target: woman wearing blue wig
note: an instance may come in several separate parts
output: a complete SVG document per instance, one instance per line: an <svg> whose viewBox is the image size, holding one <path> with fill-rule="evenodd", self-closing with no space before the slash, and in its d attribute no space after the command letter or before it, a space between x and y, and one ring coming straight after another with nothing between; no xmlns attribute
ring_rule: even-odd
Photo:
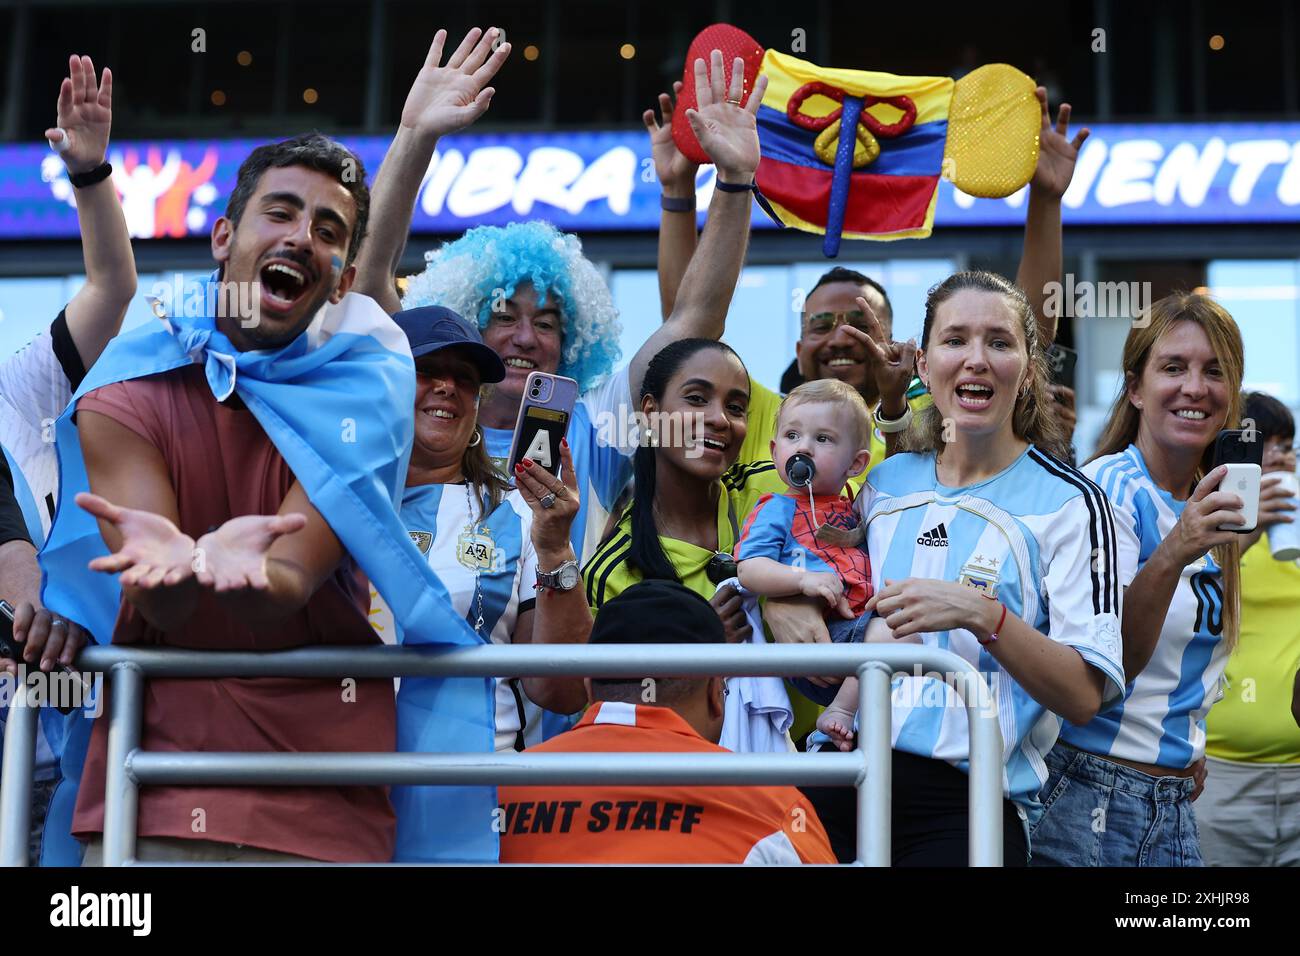
<svg viewBox="0 0 1300 956"><path fill-rule="evenodd" d="M357 290L374 297L389 313L436 304L454 310L479 326L484 342L503 358L507 377L484 396L478 415L488 454L501 463L507 456L526 380L534 369L575 378L582 393L567 432L582 505L570 532L574 552L582 559L594 550L611 510L631 476L635 432L630 423L649 359L667 345L682 338L720 338L748 242L751 188L760 153L755 118L761 90L742 108L743 63L735 60L728 90L721 52L694 64L699 108L686 116L717 168L718 180L701 244L683 280L673 313L637 352L629 364L618 367L620 326L612 298L596 266L583 255L580 241L541 221L472 229L464 237L426 255L427 269L412 278L400 305L393 284L419 192L440 136L468 125L485 111L495 90L484 85L509 54L508 42L487 56L496 36L495 27L483 35L473 30L444 66L440 66L446 31L439 31L407 98L398 130L372 189L371 232L358 259Z"/></svg>

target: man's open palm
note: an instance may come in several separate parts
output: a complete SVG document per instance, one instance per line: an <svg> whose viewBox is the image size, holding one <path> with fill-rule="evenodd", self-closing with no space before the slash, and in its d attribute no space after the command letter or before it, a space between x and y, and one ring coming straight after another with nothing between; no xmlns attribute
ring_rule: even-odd
<svg viewBox="0 0 1300 956"><path fill-rule="evenodd" d="M82 492L75 497L76 504L92 515L114 526L122 537L121 545L115 553L92 560L88 565L91 570L107 573L121 573L120 584L124 587L153 588L180 584L191 576L194 547L194 540L183 533L167 518L150 512L116 506L101 496Z"/></svg>
<svg viewBox="0 0 1300 956"><path fill-rule="evenodd" d="M194 558L195 572L200 584L219 593L243 589L266 590L271 585L267 573L268 552L274 541L283 535L301 530L307 523L307 517L299 513L272 516L250 515L234 518L199 539Z"/></svg>

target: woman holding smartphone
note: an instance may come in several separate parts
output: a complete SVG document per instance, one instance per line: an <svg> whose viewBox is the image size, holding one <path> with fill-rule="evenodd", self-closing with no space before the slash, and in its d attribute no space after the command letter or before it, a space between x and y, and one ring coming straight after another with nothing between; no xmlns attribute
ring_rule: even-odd
<svg viewBox="0 0 1300 956"><path fill-rule="evenodd" d="M1214 443L1221 429L1237 427L1244 359L1241 335L1230 314L1208 296L1176 293L1153 304L1146 323L1132 327L1123 350L1124 388L1116 401L1095 456L1083 469L1105 492L1114 511L1121 583L1127 588L1122 627L1126 695L1084 725L1065 725L1055 748L1047 755L1048 778L1040 794L1045 810L1030 835L1035 865L1102 866L1196 866L1202 863L1191 804L1198 790L1194 777L1203 763L1206 713L1217 698L1225 665L1239 628L1239 535L1219 527L1243 524L1241 497L1218 489L1227 468L1213 466Z"/></svg>
<svg viewBox="0 0 1300 956"><path fill-rule="evenodd" d="M561 445L562 481L529 460L516 467L516 487L511 489L487 456L476 414L482 385L501 381L506 371L500 358L483 343L477 329L453 312L436 306L398 312L394 319L408 336L416 366L415 435L400 515L410 535L446 588L451 603L486 643L584 643L593 624L584 598L569 532L580 503L568 443ZM564 717L584 707L587 698L580 679L495 679L495 735L497 752L516 752L568 727ZM478 678L443 679L403 678L398 695L398 751L421 752L435 696L453 692L449 685ZM392 797L398 820L398 860L430 860L422 835L426 798L434 788L394 787ZM372 593L372 621L385 639L394 640L392 614Z"/></svg>

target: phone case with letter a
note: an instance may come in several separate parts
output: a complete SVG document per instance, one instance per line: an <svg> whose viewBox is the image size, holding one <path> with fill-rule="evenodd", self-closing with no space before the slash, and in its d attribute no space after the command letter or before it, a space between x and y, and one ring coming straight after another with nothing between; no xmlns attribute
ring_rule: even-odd
<svg viewBox="0 0 1300 956"><path fill-rule="evenodd" d="M525 456L558 477L560 469L560 443L565 437L578 395L578 383L573 379L541 372L532 372L528 377L516 424L507 469L512 476L516 466Z"/></svg>

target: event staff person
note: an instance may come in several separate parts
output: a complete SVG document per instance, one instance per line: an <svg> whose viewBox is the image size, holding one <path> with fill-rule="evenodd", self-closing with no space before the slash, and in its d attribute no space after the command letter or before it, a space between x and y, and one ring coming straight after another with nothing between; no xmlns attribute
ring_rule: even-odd
<svg viewBox="0 0 1300 956"><path fill-rule="evenodd" d="M650 864L788 864L836 862L815 812L795 788L786 786L712 787L610 785L585 787L507 786L499 788L501 857L503 863ZM599 753L638 752L727 753L716 744L722 730L726 689L724 678L632 678L588 680L592 704L574 730L532 749L548 753ZM602 607L591 633L591 644L691 644L723 642L725 636L719 617L695 592L675 582L652 580L632 586Z"/></svg>
<svg viewBox="0 0 1300 956"><path fill-rule="evenodd" d="M1206 717L1206 775L1204 789L1194 808L1203 861L1210 866L1300 866L1300 731L1291 713L1293 677L1300 668L1300 561L1274 559L1268 534L1296 520L1295 499L1279 479L1296 473L1295 422L1290 411L1276 398L1256 391L1243 397L1242 423L1249 422L1262 446L1264 476L1256 531L1242 535L1240 640L1226 664L1223 695Z"/></svg>
<svg viewBox="0 0 1300 956"><path fill-rule="evenodd" d="M1103 489L1114 511L1120 582L1135 599L1125 601L1123 618L1125 694L1089 721L1070 720L1047 759L1049 775L1041 793L1045 811L1031 834L1035 864L1077 866L1197 866L1202 863L1193 808L1196 768L1205 752L1204 716L1220 693L1220 681L1239 630L1239 549L1236 532L1219 530L1219 525L1243 523L1240 496L1219 488L1226 469L1211 467L1216 435L1238 423L1243 365L1243 340L1230 314L1209 296L1178 293L1153 303L1146 322L1132 326L1123 349L1124 385L1085 472Z"/></svg>
<svg viewBox="0 0 1300 956"><path fill-rule="evenodd" d="M701 59L695 65L699 107L691 120L704 147L733 191L716 191L696 267L683 279L675 310L626 365L617 368L619 328L614 302L597 268L583 255L579 240L540 222L478 228L426 256L427 268L411 279L400 306L408 308L440 304L477 323L487 344L503 358L507 377L485 396L478 416L489 455L504 467L528 376L534 370L575 378L582 394L567 429L583 504L572 530L573 549L583 560L591 554L632 471L630 456L636 440L630 417L649 359L669 342L692 337L719 338L747 247L753 176L760 157L753 98L749 109L739 107L742 61L733 63L730 90L721 53L715 52L708 67ZM496 43L495 27L484 33L475 28L441 66L446 31L436 33L428 58L408 93L399 128L375 182L374 234L360 258L358 286L392 313L399 308L392 278L407 238L414 206L439 137L467 125L485 110L493 89L484 85L510 53L510 43Z"/></svg>
<svg viewBox="0 0 1300 956"><path fill-rule="evenodd" d="M876 591L866 606L884 620L897 640L919 636L923 643L959 654L980 671L990 690L1004 745L1003 853L1005 866L1027 865L1026 823L1038 812L1037 796L1045 775L1042 762L1064 719L1082 724L1124 689L1119 630L1120 599L1111 512L1100 489L1059 459L1067 444L1047 389L1047 367L1031 305L1022 291L999 275L966 271L949 277L929 292L917 366L935 402L917 420L908 440L918 451L895 455L873 469L859 499ZM935 674L895 677L892 694L893 760L892 849L895 866L964 865L968 850L968 717L959 696ZM848 857L855 810L851 789L809 789L842 863Z"/></svg>

